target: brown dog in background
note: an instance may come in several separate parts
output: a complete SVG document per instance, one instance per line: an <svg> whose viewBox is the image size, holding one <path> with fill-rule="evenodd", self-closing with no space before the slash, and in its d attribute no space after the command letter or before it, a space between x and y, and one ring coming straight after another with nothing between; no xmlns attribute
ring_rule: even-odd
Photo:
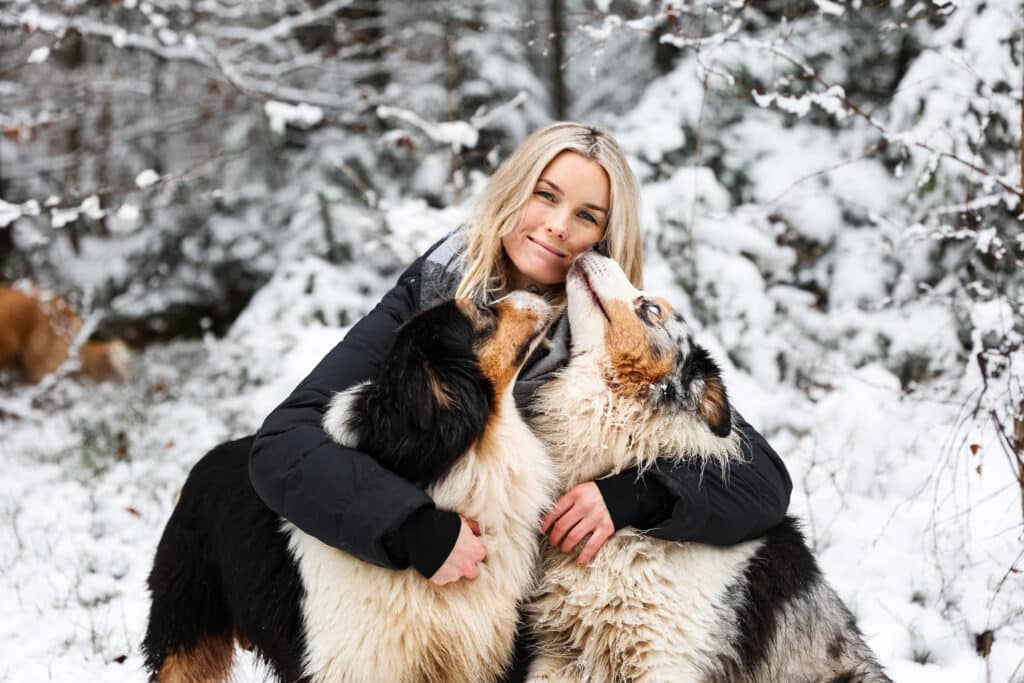
<svg viewBox="0 0 1024 683"><path fill-rule="evenodd" d="M82 326L81 318L61 296L48 293L37 286L22 287L0 286L0 369L15 364L20 365L28 382L37 383L64 363ZM131 354L123 340L116 339L109 341L92 341L82 344L79 349L80 371L94 380L123 379L128 376Z"/></svg>

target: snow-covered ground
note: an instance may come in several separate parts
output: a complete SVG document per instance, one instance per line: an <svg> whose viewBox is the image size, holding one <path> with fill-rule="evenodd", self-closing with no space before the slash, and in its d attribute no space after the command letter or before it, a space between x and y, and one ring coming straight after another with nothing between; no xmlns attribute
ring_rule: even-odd
<svg viewBox="0 0 1024 683"><path fill-rule="evenodd" d="M88 385L65 381L44 392L8 384L1 400L4 474L0 491L0 681L137 681L143 678L139 648L148 606L144 583L159 534L190 466L216 443L254 431L264 416L344 333L338 322L368 310L387 282L355 268L346 273L315 259L302 259L285 268L257 296L226 337L151 347L138 357L134 379L123 385ZM1024 681L1024 593L1020 570L1020 502L992 434L975 433L967 419L972 377L906 395L891 372L874 363L853 371L835 359L815 376L821 386L813 398L730 367L725 379L736 404L784 456L795 482L792 510L802 516L826 573L858 618L868 640L897 682ZM648 290L666 293L685 310L686 302L672 283L672 268L655 256L648 265ZM988 665L975 653L975 635L991 628L996 633ZM243 654L236 681L262 680L262 672ZM718 357L730 366L715 338L704 335ZM764 291L742 290L738 296L763 297ZM968 445L981 445L973 456Z"/></svg>

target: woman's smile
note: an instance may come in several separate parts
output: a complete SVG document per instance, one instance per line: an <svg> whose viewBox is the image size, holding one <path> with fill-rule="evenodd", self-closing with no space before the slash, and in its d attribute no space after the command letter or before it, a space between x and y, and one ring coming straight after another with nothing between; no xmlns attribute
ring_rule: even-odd
<svg viewBox="0 0 1024 683"><path fill-rule="evenodd" d="M527 236L528 240L539 247L544 254L559 260L566 258L567 255L562 251L550 245L545 243L541 240L531 236Z"/></svg>

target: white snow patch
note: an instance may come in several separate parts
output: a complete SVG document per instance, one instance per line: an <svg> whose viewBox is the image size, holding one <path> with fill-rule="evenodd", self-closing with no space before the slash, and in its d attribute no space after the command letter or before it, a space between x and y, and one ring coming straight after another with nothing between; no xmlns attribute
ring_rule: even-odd
<svg viewBox="0 0 1024 683"><path fill-rule="evenodd" d="M46 61L50 54L50 48L45 46L36 48L32 51L27 59L27 63L41 63Z"/></svg>
<svg viewBox="0 0 1024 683"><path fill-rule="evenodd" d="M142 171L136 176L135 181L136 186L140 188L145 188L153 185L160 180L160 176L154 169L147 169Z"/></svg>
<svg viewBox="0 0 1024 683"><path fill-rule="evenodd" d="M278 134L284 134L286 125L291 125L303 129L308 129L320 123L323 119L323 110L319 107L303 103L293 104L268 99L264 106L265 113L268 118L271 130Z"/></svg>

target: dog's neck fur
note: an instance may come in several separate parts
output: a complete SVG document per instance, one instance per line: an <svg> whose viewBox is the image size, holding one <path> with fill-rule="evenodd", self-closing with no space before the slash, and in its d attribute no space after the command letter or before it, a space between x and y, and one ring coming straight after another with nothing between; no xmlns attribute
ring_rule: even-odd
<svg viewBox="0 0 1024 683"><path fill-rule="evenodd" d="M575 356L569 365L539 391L532 407L531 426L546 445L558 471L559 482L565 489L635 466L642 472L652 466L657 459L699 460L702 464L725 468L729 461L739 457L739 434L735 428L727 438L716 437L703 421L682 419L672 411L664 408L655 411L643 403L645 397L628 397L617 394L605 384L602 360L591 353Z"/></svg>

